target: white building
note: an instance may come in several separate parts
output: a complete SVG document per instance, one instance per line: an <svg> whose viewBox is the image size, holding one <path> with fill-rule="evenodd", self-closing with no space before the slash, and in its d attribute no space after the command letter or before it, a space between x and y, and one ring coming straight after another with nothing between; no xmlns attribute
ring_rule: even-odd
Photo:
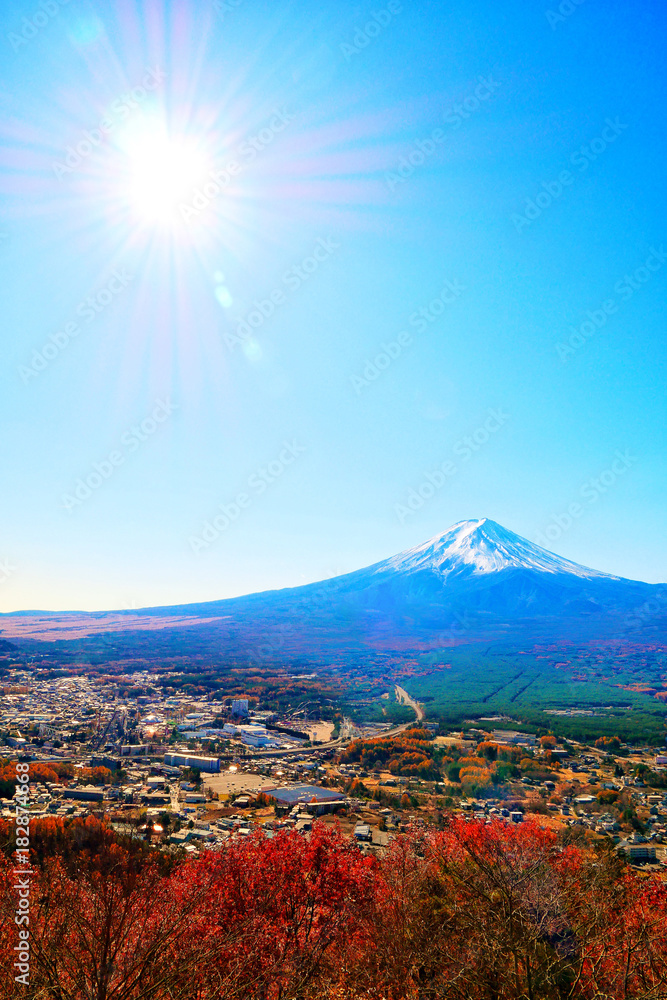
<svg viewBox="0 0 667 1000"><path fill-rule="evenodd" d="M278 744L265 727L257 725L243 725L238 727L241 740L246 744L257 747L262 746L278 746Z"/></svg>
<svg viewBox="0 0 667 1000"><path fill-rule="evenodd" d="M220 758L199 756L180 753L166 753L164 759L164 763L168 765L175 766L195 768L201 771L216 772L220 772Z"/></svg>
<svg viewBox="0 0 667 1000"><path fill-rule="evenodd" d="M255 724L239 725L231 723L226 723L223 728L223 735L230 738L239 739L247 745L258 747L261 746L271 747L278 746L278 743L265 727Z"/></svg>

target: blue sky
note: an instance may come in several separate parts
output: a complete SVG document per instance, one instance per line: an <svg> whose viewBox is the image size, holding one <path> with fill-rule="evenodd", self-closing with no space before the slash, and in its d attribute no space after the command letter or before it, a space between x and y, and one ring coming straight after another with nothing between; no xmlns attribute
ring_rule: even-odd
<svg viewBox="0 0 667 1000"><path fill-rule="evenodd" d="M433 536L461 519L487 516L577 562L653 583L666 580L664 291L666 276L663 11L625 0L544 5L521 2L288 3L247 0L174 4L31 1L3 5L1 14L0 258L2 262L0 609L109 609L206 600L316 580L372 563Z"/></svg>

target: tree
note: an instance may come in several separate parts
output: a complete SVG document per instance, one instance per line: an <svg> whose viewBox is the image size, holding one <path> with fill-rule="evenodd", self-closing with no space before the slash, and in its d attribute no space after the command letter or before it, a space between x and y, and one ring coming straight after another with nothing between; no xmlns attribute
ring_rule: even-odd
<svg viewBox="0 0 667 1000"><path fill-rule="evenodd" d="M621 744L621 739L617 736L610 737L608 736L602 736L595 740L595 747L609 751L619 749Z"/></svg>
<svg viewBox="0 0 667 1000"><path fill-rule="evenodd" d="M270 839L260 833L229 841L224 848L181 860L129 839L123 843L109 826L94 820L36 821L30 908L30 986L18 988L13 979L17 930L13 835L0 820L0 996L42 1000L436 1000L656 1000L667 995L667 886L659 876L633 873L613 852L590 851L583 837L577 846L531 823L478 822L444 814L438 817L440 829L413 829L395 839L382 859L364 856L350 838L316 820L309 839L283 829Z"/></svg>
<svg viewBox="0 0 667 1000"><path fill-rule="evenodd" d="M196 960L191 952L179 950L180 939L185 936L193 913L201 904L205 886L192 894L186 905L176 894L157 857L140 863L118 844L110 843L103 854L82 857L78 870L72 873L59 857L51 858L33 878L30 917L30 988L21 995L31 997L49 996L55 1000L82 1000L93 996L98 1000L156 1000L171 991L171 996L186 996L179 986ZM8 893L2 893L3 916L8 917L15 902Z"/></svg>
<svg viewBox="0 0 667 1000"><path fill-rule="evenodd" d="M667 915L667 893L660 879L640 880L625 871L612 852L600 857L575 847L560 849L555 835L528 823L516 828L497 823L487 825L450 818L443 832L404 836L395 841L380 868L374 908L369 911L367 930L373 945L361 955L352 975L361 986L391 999L445 997L449 1000L562 1000L566 998L612 997L626 1000L661 996L667 986L667 943L662 925Z"/></svg>

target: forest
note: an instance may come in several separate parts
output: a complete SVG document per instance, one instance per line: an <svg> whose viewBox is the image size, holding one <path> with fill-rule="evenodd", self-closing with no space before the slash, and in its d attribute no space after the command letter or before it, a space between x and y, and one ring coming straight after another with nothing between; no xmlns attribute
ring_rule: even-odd
<svg viewBox="0 0 667 1000"><path fill-rule="evenodd" d="M386 738L356 739L340 754L341 763L359 762L364 768L375 769L386 769L392 774L437 779L440 775L440 770L434 755L434 745L432 741L432 734L427 731L416 728L403 731L400 735Z"/></svg>
<svg viewBox="0 0 667 1000"><path fill-rule="evenodd" d="M413 670L413 675L402 682L411 695L419 701L426 702L429 719L439 719L443 726L463 728L487 717L507 716L515 728L550 731L569 739L592 743L600 735L618 736L626 743L660 745L667 734L663 691L667 694L667 674L664 652L645 647L616 649L579 647L564 644L524 649L511 646L466 646L421 656Z"/></svg>
<svg viewBox="0 0 667 1000"><path fill-rule="evenodd" d="M316 998L359 1000L564 1000L654 1000L667 994L667 888L660 876L636 874L611 853L569 843L530 823L514 826L444 816L438 829L413 828L395 839L383 857L365 856L351 839L317 821L309 838L287 830L230 841L225 848L186 858L149 849L142 841L122 839L98 819L50 819L31 824L31 868L20 883L29 883L28 923L16 925L17 897L13 834L7 823L0 830L0 997L63 1000L308 1000ZM20 930L23 962L17 960Z"/></svg>

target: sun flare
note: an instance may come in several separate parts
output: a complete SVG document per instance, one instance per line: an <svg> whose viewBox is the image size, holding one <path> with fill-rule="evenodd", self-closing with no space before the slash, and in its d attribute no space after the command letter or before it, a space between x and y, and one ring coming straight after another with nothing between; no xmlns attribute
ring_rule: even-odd
<svg viewBox="0 0 667 1000"><path fill-rule="evenodd" d="M127 160L128 197L133 211L141 221L161 225L171 225L179 219L178 209L180 204L191 199L193 191L206 173L209 166L207 155L187 136L170 136L164 127L152 126L125 136L123 145Z"/></svg>

